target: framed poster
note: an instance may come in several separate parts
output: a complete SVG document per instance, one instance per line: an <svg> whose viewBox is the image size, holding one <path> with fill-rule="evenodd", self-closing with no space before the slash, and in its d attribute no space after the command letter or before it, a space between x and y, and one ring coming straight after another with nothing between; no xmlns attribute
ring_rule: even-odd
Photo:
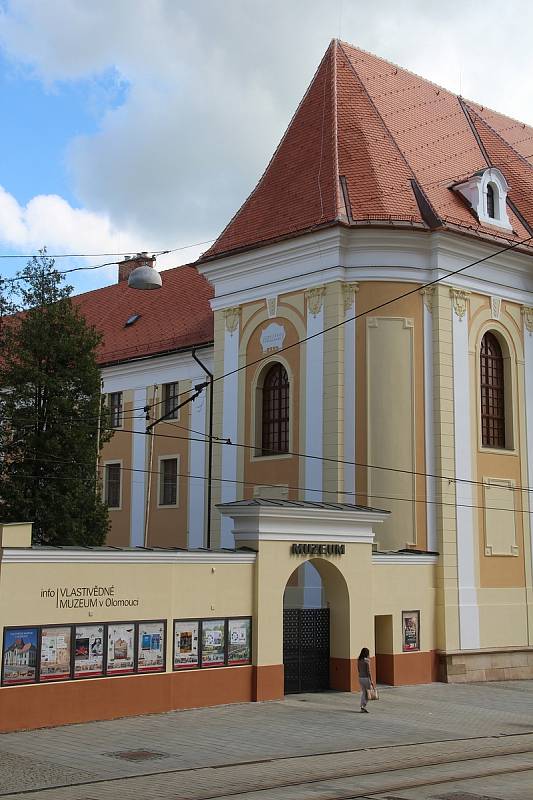
<svg viewBox="0 0 533 800"><path fill-rule="evenodd" d="M199 621L174 621L174 648L173 665L174 669L195 668L200 667L199 658Z"/></svg>
<svg viewBox="0 0 533 800"><path fill-rule="evenodd" d="M104 625L78 625L75 627L74 644L74 670L73 674L74 678L80 678L99 677L103 675Z"/></svg>
<svg viewBox="0 0 533 800"><path fill-rule="evenodd" d="M228 620L228 665L247 664L251 663L251 618L237 618Z"/></svg>
<svg viewBox="0 0 533 800"><path fill-rule="evenodd" d="M222 666L225 664L226 626L224 619L214 620L211 619L202 621L202 658L201 662L203 667L210 666Z"/></svg>
<svg viewBox="0 0 533 800"><path fill-rule="evenodd" d="M420 651L420 611L402 611L402 648L403 652Z"/></svg>
<svg viewBox="0 0 533 800"><path fill-rule="evenodd" d="M166 625L164 621L157 621L155 622L139 622L137 625L138 652L137 665L138 672L157 672L165 670L165 637Z"/></svg>
<svg viewBox="0 0 533 800"><path fill-rule="evenodd" d="M2 685L11 685L37 682L37 665L39 630L37 627L4 628L2 667Z"/></svg>
<svg viewBox="0 0 533 800"><path fill-rule="evenodd" d="M132 622L128 623L110 623L107 627L107 650L106 675L112 675L129 674L134 672L135 668L135 623Z"/></svg>
<svg viewBox="0 0 533 800"><path fill-rule="evenodd" d="M49 626L41 628L40 671L40 681L43 682L57 680L64 680L70 678L71 674L71 655L72 631L70 626Z"/></svg>

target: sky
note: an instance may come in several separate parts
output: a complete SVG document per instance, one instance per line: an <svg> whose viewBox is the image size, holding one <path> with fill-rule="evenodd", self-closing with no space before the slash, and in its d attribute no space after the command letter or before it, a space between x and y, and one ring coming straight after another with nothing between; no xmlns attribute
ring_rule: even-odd
<svg viewBox="0 0 533 800"><path fill-rule="evenodd" d="M533 50L529 45L533 21L533 4L527 1L450 0L445 4L420 0L201 0L0 0L0 255L31 254L45 245L50 253L89 254L87 258L60 258L61 269L111 260L95 254L182 249L157 259L161 268L194 261L224 227L254 187L273 152L332 38L337 37L392 61L473 100L533 125ZM116 266L75 273L70 280L78 292L116 281ZM25 259L0 259L0 275L10 276L25 263Z"/></svg>

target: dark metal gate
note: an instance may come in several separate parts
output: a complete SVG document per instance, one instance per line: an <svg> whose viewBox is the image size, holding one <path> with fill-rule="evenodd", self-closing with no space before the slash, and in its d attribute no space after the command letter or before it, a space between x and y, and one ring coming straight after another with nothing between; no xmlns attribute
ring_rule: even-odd
<svg viewBox="0 0 533 800"><path fill-rule="evenodd" d="M317 609L284 609L283 646L284 674L285 694L293 693L322 691L329 688L329 608Z"/></svg>

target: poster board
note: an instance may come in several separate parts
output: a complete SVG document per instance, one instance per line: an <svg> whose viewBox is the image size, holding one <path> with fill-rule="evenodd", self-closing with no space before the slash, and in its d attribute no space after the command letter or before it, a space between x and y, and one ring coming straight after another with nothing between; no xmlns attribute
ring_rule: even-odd
<svg viewBox="0 0 533 800"><path fill-rule="evenodd" d="M248 664L251 663L251 618L230 618L228 621L228 665Z"/></svg>
<svg viewBox="0 0 533 800"><path fill-rule="evenodd" d="M106 673L106 675L114 675L129 674L135 671L135 622L123 622L121 623L110 623L107 627Z"/></svg>
<svg viewBox="0 0 533 800"><path fill-rule="evenodd" d="M416 610L417 611L402 611L402 651L407 652L420 651L420 611Z"/></svg>
<svg viewBox="0 0 533 800"><path fill-rule="evenodd" d="M73 678L79 678L99 677L103 676L104 670L103 658L104 654L104 628L103 624L95 624L91 625L79 625L75 626L74 642L74 661Z"/></svg>
<svg viewBox="0 0 533 800"><path fill-rule="evenodd" d="M70 679L71 673L72 630L70 626L42 626L41 631L40 664L40 682Z"/></svg>
<svg viewBox="0 0 533 800"><path fill-rule="evenodd" d="M163 620L151 622L139 622L137 625L137 669L139 673L154 672L160 672L165 670L165 654L166 624Z"/></svg>
<svg viewBox="0 0 533 800"><path fill-rule="evenodd" d="M210 619L202 621L202 644L201 659L202 667L223 666L225 662L226 638L226 621L223 619Z"/></svg>
<svg viewBox="0 0 533 800"><path fill-rule="evenodd" d="M2 685L12 685L34 683L37 679L39 632L38 627L15 627L4 629L2 663Z"/></svg>
<svg viewBox="0 0 533 800"><path fill-rule="evenodd" d="M199 629L200 625L198 620L180 620L174 622L174 642L173 669L185 669L196 668L200 666L199 657Z"/></svg>

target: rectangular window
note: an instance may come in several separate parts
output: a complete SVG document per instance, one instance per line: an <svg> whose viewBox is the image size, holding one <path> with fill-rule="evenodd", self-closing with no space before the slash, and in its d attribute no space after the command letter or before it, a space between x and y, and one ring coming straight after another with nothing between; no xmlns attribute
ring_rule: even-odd
<svg viewBox="0 0 533 800"><path fill-rule="evenodd" d="M177 505L177 458L166 458L160 460L160 481L159 504L162 506Z"/></svg>
<svg viewBox="0 0 533 800"><path fill-rule="evenodd" d="M122 419L123 407L122 392L114 392L109 395L109 404L111 419L110 423L112 428L118 428L122 427Z"/></svg>
<svg viewBox="0 0 533 800"><path fill-rule="evenodd" d="M109 508L120 508L121 492L121 465L118 463L105 464L104 483L104 501Z"/></svg>
<svg viewBox="0 0 533 800"><path fill-rule="evenodd" d="M179 411L175 409L179 403L179 385L177 381L172 383L163 384L163 415L168 419L179 419Z"/></svg>

